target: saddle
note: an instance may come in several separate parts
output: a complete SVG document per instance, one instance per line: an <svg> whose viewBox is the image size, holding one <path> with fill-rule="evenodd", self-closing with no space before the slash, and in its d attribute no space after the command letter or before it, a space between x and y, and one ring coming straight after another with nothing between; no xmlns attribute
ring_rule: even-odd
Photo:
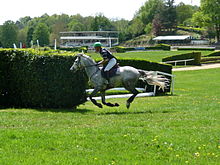
<svg viewBox="0 0 220 165"><path fill-rule="evenodd" d="M113 77L117 75L117 71L119 68L119 64L118 63L116 64L108 71L108 75L107 76L105 71L104 73L104 68L105 70L104 66L101 71L101 75L105 78L109 78Z"/></svg>

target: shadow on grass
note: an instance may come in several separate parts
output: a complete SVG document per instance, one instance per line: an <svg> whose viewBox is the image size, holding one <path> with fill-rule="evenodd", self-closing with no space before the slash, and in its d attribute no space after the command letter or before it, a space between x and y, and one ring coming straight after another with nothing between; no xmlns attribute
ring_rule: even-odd
<svg viewBox="0 0 220 165"><path fill-rule="evenodd" d="M122 111L108 112L99 113L98 115L120 115L135 114L147 114L162 113L174 113L174 111L150 111L152 110L146 111L140 111L134 112L136 111L131 111L127 110L129 111Z"/></svg>
<svg viewBox="0 0 220 165"><path fill-rule="evenodd" d="M34 111L43 112L47 112L62 113L79 113L83 114L91 112L93 112L93 110L85 109L79 109L75 108L63 109L47 108L29 108L13 107L1 107L0 105L0 111L3 110L1 111L8 109L9 112L11 108L12 109L18 109L18 110L20 109L21 111L25 109L29 109Z"/></svg>
<svg viewBox="0 0 220 165"><path fill-rule="evenodd" d="M62 113L79 113L83 114L91 112L94 112L92 110L86 109L80 109L75 108L71 109L32 109L40 112L47 112Z"/></svg>

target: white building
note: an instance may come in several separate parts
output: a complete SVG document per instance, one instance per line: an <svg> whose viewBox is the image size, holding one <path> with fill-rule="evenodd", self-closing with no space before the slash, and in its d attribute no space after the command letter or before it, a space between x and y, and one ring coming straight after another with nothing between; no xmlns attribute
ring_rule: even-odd
<svg viewBox="0 0 220 165"><path fill-rule="evenodd" d="M95 42L100 42L106 47L111 47L118 44L119 40L119 33L116 31L74 31L70 32L60 32L60 47L70 47L87 46L92 47Z"/></svg>
<svg viewBox="0 0 220 165"><path fill-rule="evenodd" d="M158 36L155 38L152 39L158 43L162 43L169 44L173 45L171 44L190 44L190 43L193 38L189 35L178 35L174 36Z"/></svg>

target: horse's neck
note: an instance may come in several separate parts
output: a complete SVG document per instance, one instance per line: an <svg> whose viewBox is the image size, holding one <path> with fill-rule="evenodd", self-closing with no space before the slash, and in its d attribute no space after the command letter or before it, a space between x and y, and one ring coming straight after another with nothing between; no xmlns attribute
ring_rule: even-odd
<svg viewBox="0 0 220 165"><path fill-rule="evenodd" d="M84 60L83 63L84 64L86 73L89 78L91 78L91 76L95 74L97 71L98 70L99 70L98 66L95 66L95 63L91 60Z"/></svg>

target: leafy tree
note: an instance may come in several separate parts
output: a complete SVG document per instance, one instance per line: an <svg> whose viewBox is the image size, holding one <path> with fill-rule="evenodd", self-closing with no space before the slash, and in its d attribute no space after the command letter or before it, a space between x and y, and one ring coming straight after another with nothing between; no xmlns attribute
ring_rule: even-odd
<svg viewBox="0 0 220 165"><path fill-rule="evenodd" d="M215 35L218 43L219 41L220 43L220 9L219 11L220 1L218 0L201 0L201 11L205 16L206 17L210 18L205 20L204 20L206 24L207 27L215 29L215 33L216 33Z"/></svg>
<svg viewBox="0 0 220 165"><path fill-rule="evenodd" d="M31 45L31 41L33 41L33 37L34 29L33 27L29 27L28 32L27 30L27 34L26 43L29 48Z"/></svg>
<svg viewBox="0 0 220 165"><path fill-rule="evenodd" d="M40 46L50 45L49 44L49 29L47 25L43 23L39 23L34 30L33 35L33 40L35 44L38 39Z"/></svg>
<svg viewBox="0 0 220 165"><path fill-rule="evenodd" d="M119 31L119 41L121 42L127 40L129 37L129 32L128 34L129 30L128 29L129 23L130 22L124 19L116 20L116 19L112 21L112 25L116 28L117 31Z"/></svg>
<svg viewBox="0 0 220 165"><path fill-rule="evenodd" d="M191 19L193 15L197 10L198 12L198 7L196 6L187 5L182 2L176 6L177 18L177 23L179 24L183 24L184 26L184 22L188 20L186 19Z"/></svg>
<svg viewBox="0 0 220 165"><path fill-rule="evenodd" d="M95 17L91 24L91 30L96 31L114 30L114 28L111 23L109 19L102 14L101 13L96 16Z"/></svg>
<svg viewBox="0 0 220 165"><path fill-rule="evenodd" d="M145 2L145 3L139 10L135 17L139 17L143 24L148 25L146 24L152 23L153 20L155 16L156 15L161 12L162 8L164 7L164 3L163 0L149 0Z"/></svg>
<svg viewBox="0 0 220 165"><path fill-rule="evenodd" d="M155 16L153 22L153 26L152 24L153 28L152 31L153 29L153 33L156 37L157 36L161 34L162 26L162 22L159 14Z"/></svg>
<svg viewBox="0 0 220 165"><path fill-rule="evenodd" d="M15 23L14 22L9 20L10 21L7 21L2 25L1 30L1 38L2 46L8 48L13 47L13 44L16 43L17 43L17 39L18 29Z"/></svg>
<svg viewBox="0 0 220 165"><path fill-rule="evenodd" d="M166 0L164 8L162 12L161 12L163 28L164 28L169 31L171 32L173 29L174 28L176 27L177 23L177 21L176 23L177 19L176 8L174 4L174 0Z"/></svg>
<svg viewBox="0 0 220 165"><path fill-rule="evenodd" d="M131 24L128 29L130 34L131 34L132 37L138 37L136 36L140 35L144 33L144 30L145 26L141 20L137 17L138 18L133 19Z"/></svg>
<svg viewBox="0 0 220 165"><path fill-rule="evenodd" d="M17 39L19 43L22 42L22 44L26 45L27 32L27 28L24 28L18 31L18 35Z"/></svg>

